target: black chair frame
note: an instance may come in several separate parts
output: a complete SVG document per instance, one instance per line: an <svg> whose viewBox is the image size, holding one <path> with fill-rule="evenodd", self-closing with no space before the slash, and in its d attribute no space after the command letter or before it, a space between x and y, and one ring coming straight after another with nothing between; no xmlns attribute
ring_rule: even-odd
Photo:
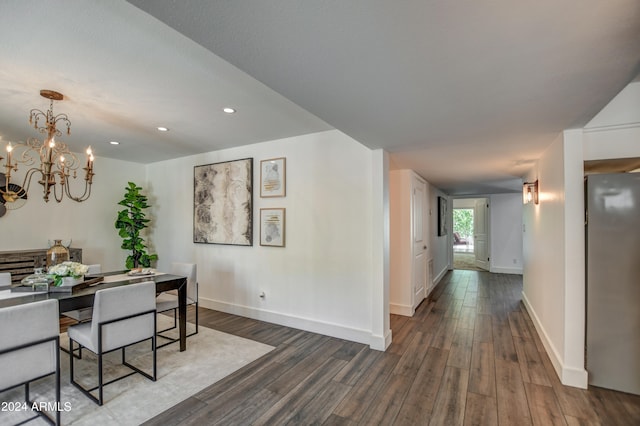
<svg viewBox="0 0 640 426"><path fill-rule="evenodd" d="M16 385L0 390L2 392L24 385L25 389L25 401L36 413L36 415L18 424L26 423L39 417L42 418L50 424L56 425L60 425L61 410L60 397L60 359L59 355L60 345L60 339L58 335L51 337L13 347L0 351L0 355L12 352L45 343L55 341L56 367L55 371ZM55 420L50 417L47 413L37 408L37 404L30 400L29 393L29 383L49 376L55 373L56 411Z"/></svg>
<svg viewBox="0 0 640 426"><path fill-rule="evenodd" d="M100 406L103 405L103 387L137 373L153 381L156 381L157 373L156 318L156 309L103 322L98 324L98 353L96 354L98 358L98 385L92 388L85 388L74 380L74 359L77 356L70 356L70 382L83 393ZM102 328L106 325L130 319L136 317L154 313L154 331L151 337L127 344L121 347L115 348L105 352L102 351ZM151 375L132 365L127 362L125 348L147 340L152 340L153 364L153 374ZM122 350L122 364L132 370L132 372L103 383L103 355L118 350ZM69 352L74 353L73 340L69 337ZM91 392L98 389L98 397L96 398ZM78 344L80 351L82 346Z"/></svg>
<svg viewBox="0 0 640 426"><path fill-rule="evenodd" d="M158 348L161 348L171 344L179 341L179 338L175 338L163 335L162 333L172 330L177 328L177 308L174 308L163 312L173 311L173 326L159 331L157 332L157 336L164 339L169 341L158 346ZM195 332L185 335L188 337L198 334L198 306L197 295L196 298L196 302L191 304L187 304L187 306L191 305L195 305Z"/></svg>

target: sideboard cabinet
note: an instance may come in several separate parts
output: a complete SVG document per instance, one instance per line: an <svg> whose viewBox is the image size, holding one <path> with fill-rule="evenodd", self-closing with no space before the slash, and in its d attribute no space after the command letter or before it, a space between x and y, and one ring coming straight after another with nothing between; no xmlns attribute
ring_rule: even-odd
<svg viewBox="0 0 640 426"><path fill-rule="evenodd" d="M46 259L47 249L35 249L33 250L6 251L0 252L0 272L10 272L12 275L12 282L15 283L19 282L25 277L34 273L34 268L46 268ZM70 260L76 262L82 263L82 248L69 248Z"/></svg>

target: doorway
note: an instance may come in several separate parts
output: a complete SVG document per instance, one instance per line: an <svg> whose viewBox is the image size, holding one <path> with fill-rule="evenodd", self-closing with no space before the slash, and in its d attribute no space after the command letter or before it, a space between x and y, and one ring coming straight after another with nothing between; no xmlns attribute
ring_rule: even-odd
<svg viewBox="0 0 640 426"><path fill-rule="evenodd" d="M452 236L451 240L452 246L452 263L453 269L476 270L489 270L488 255L488 198L468 198L466 199L454 199L452 211Z"/></svg>

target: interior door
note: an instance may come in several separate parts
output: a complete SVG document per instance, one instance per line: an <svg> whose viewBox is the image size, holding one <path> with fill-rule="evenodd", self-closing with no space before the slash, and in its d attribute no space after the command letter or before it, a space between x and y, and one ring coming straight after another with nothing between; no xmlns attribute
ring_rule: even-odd
<svg viewBox="0 0 640 426"><path fill-rule="evenodd" d="M475 261L476 267L486 270L489 270L489 247L488 236L489 200L485 198L476 200L474 207L474 241Z"/></svg>
<svg viewBox="0 0 640 426"><path fill-rule="evenodd" d="M413 294L412 292L414 310L424 298L426 289L427 277L427 233L425 213L426 211L426 182L414 175L412 182L412 218L413 264Z"/></svg>

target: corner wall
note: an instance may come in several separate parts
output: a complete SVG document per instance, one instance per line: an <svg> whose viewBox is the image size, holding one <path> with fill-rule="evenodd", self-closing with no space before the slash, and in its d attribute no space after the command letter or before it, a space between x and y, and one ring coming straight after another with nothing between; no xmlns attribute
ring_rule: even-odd
<svg viewBox="0 0 640 426"><path fill-rule="evenodd" d="M566 130L545 152L539 160L536 169L526 176L526 180L539 179L540 191L540 205L526 205L523 214L524 228L524 280L523 299L555 369L563 384L583 388L587 388L588 376L584 361L586 281L585 277L584 198L584 161L620 158L640 157L640 105L637 101L640 90L640 83L631 83L598 114L584 129Z"/></svg>
<svg viewBox="0 0 640 426"><path fill-rule="evenodd" d="M385 226L385 214L377 211L384 206L384 176L379 176L375 189L371 178L384 167L384 158L338 131L329 131L202 154L149 165L147 178L156 197L155 206L157 228L154 238L160 258L158 266L161 270L174 261L197 262L201 304L205 307L368 344L377 349L384 349L390 336L387 322L377 318L384 316L379 299L383 297L384 285L371 281L383 279L386 272L372 252L374 247L384 250L384 238L380 238ZM193 243L193 166L249 157L254 158L253 212L254 216L254 246L248 247ZM259 198L259 160L286 156L286 198ZM286 207L286 248L259 246L259 209L266 207ZM380 229L380 235L373 236L373 229ZM263 300L258 296L262 291L267 295Z"/></svg>

